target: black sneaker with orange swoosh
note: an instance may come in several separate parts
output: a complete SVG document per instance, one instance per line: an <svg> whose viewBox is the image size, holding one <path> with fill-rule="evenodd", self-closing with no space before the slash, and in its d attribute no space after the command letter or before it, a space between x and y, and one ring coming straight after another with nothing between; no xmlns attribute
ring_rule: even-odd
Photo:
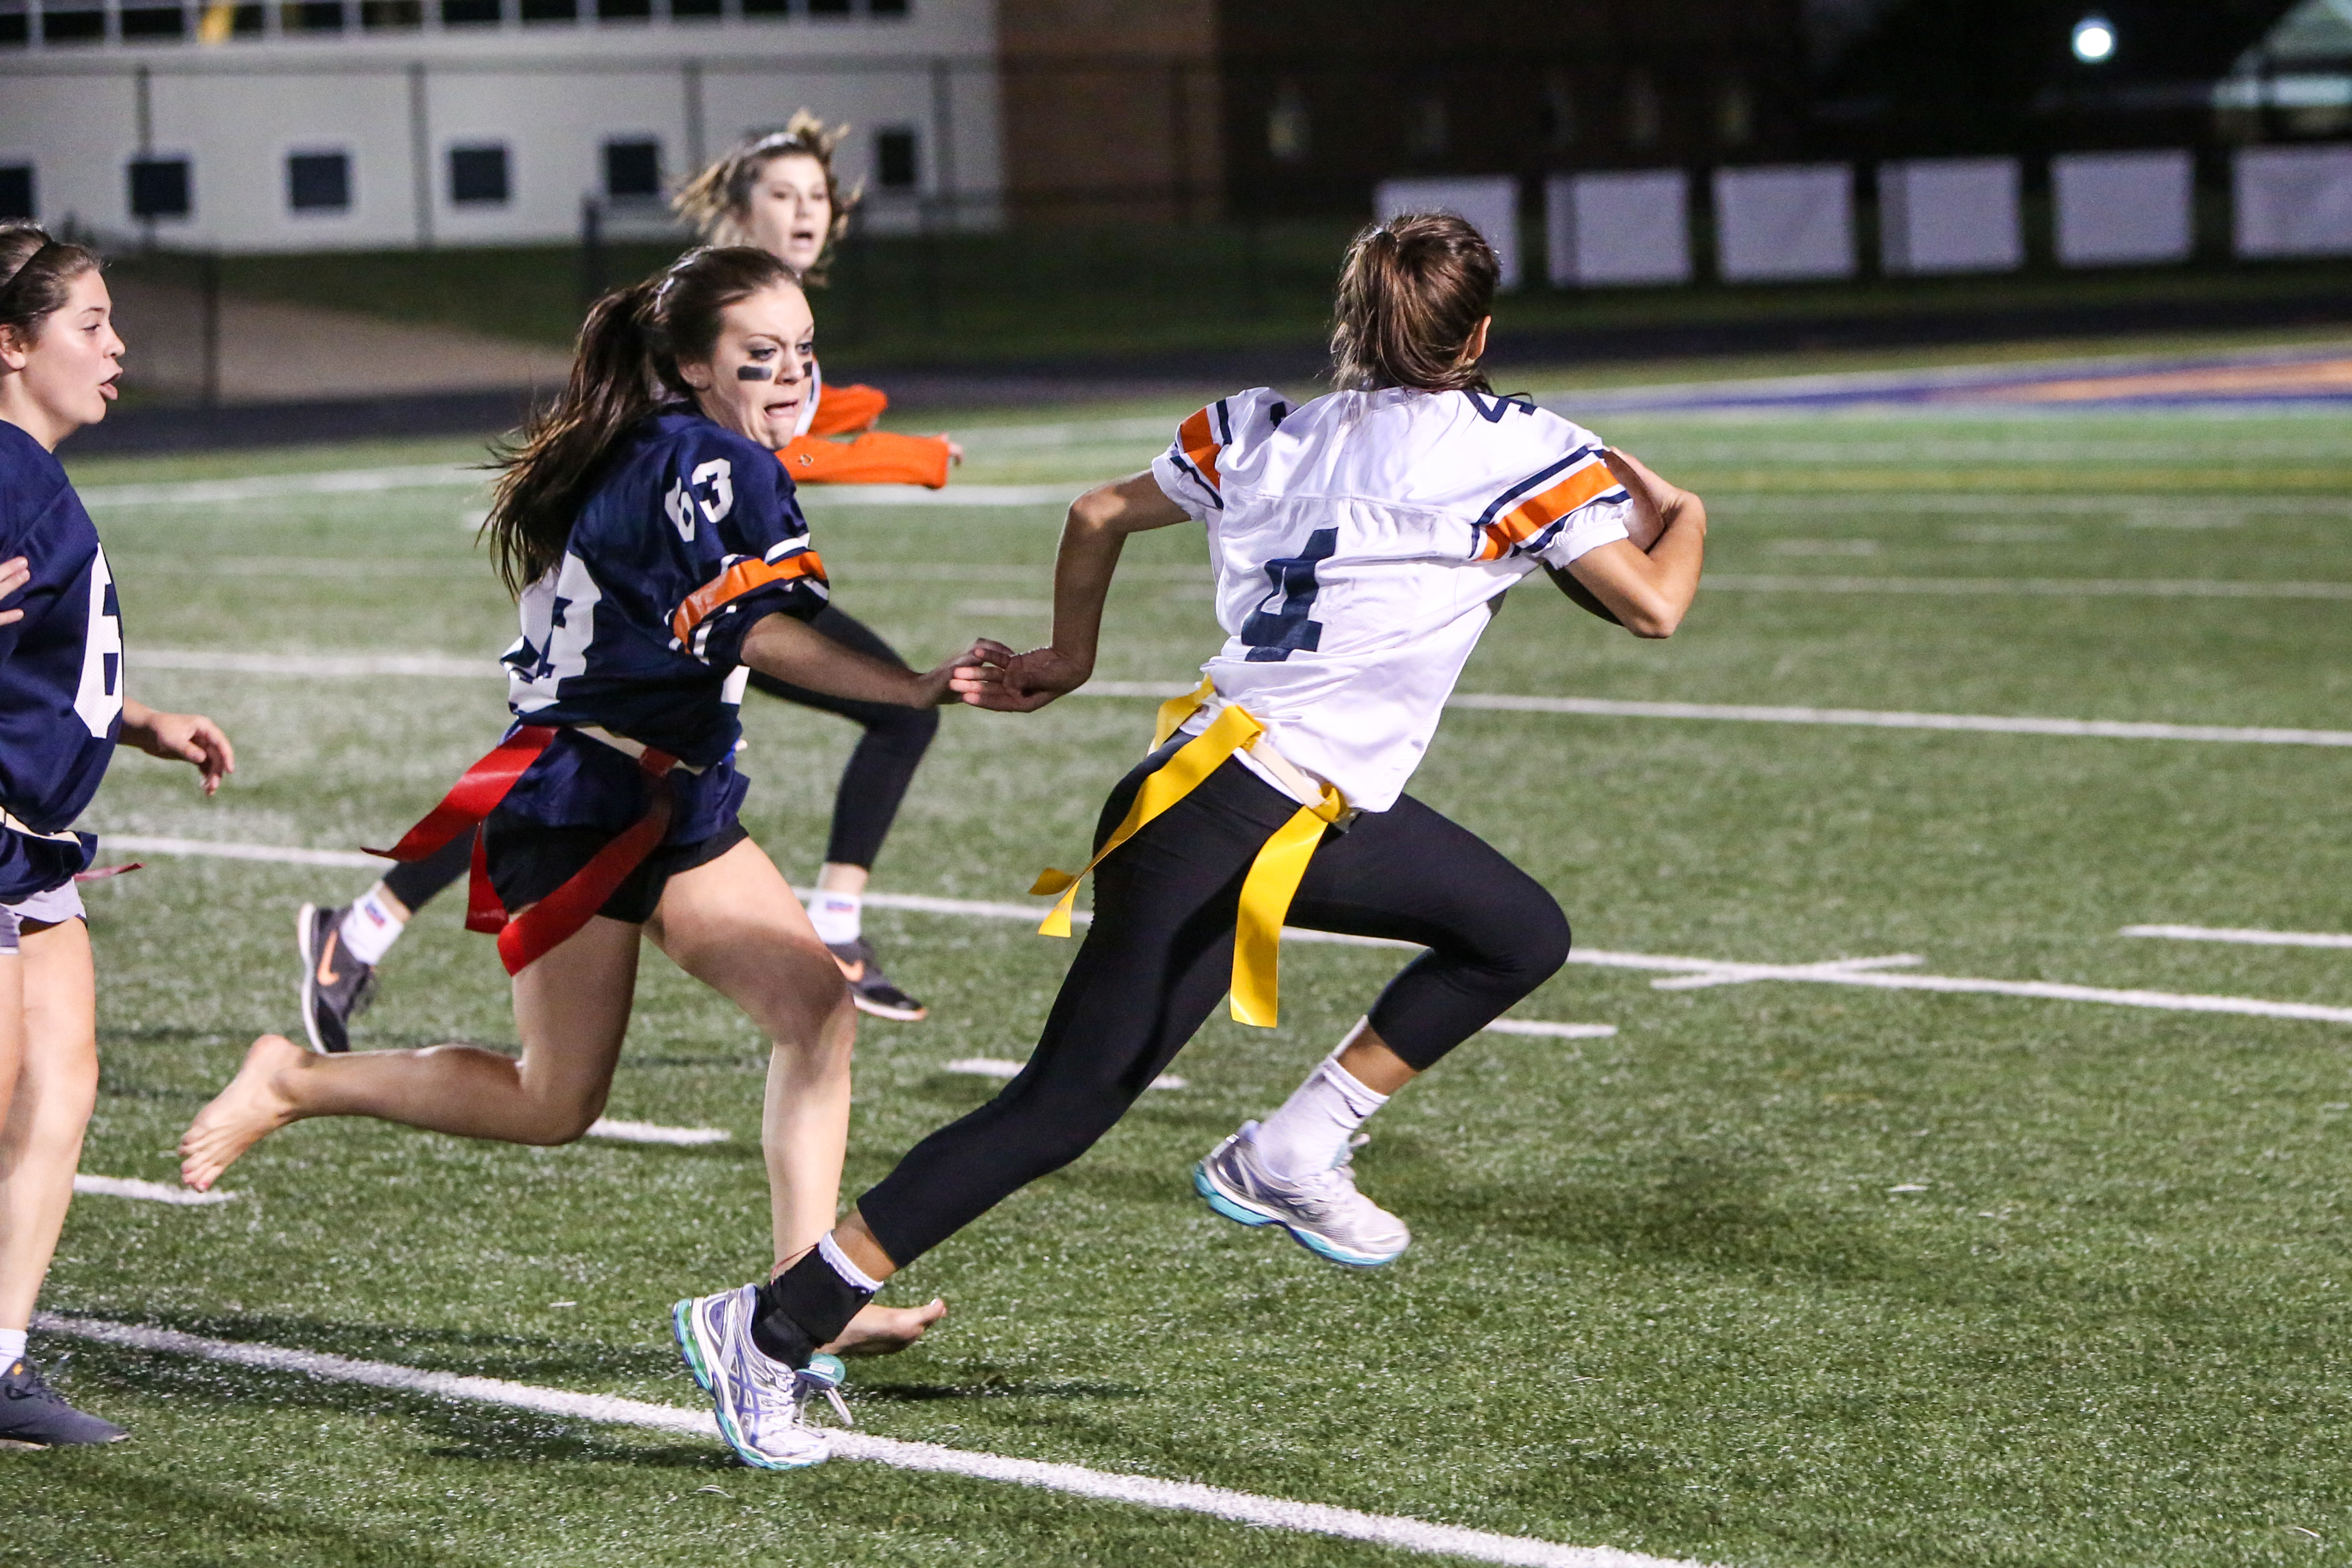
<svg viewBox="0 0 2352 1568"><path fill-rule="evenodd" d="M340 929L348 909L342 906L322 908L305 903L297 915L297 942L302 966L299 996L303 1022L312 1051L336 1055L350 1051L349 1020L367 1007L374 988L374 967L354 959L343 947Z"/></svg>

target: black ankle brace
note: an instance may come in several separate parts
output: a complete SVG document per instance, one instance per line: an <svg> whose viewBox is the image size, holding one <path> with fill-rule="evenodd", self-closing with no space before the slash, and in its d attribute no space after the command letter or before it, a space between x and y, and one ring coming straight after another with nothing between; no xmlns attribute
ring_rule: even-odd
<svg viewBox="0 0 2352 1568"><path fill-rule="evenodd" d="M812 1250L759 1291L759 1310L750 1331L755 1346L771 1358L797 1368L805 1366L822 1346L835 1340L873 1295L844 1280L817 1250Z"/></svg>

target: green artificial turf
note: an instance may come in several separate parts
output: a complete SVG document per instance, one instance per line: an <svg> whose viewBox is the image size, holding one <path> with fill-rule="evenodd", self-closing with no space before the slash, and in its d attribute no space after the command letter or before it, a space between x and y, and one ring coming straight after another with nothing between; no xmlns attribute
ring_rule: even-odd
<svg viewBox="0 0 2352 1568"><path fill-rule="evenodd" d="M1376 994L1394 954L1294 945L1276 1031L1214 1021L1118 1131L909 1270L894 1299L945 1293L952 1313L918 1350L853 1368L853 1399L868 1431L1580 1543L1746 1565L2259 1564L2341 1561L2352 1527L2344 1459L2352 1029L2344 1025L1771 982L1658 992L1643 972L1570 966L1517 1014L1618 1026L1613 1039L1476 1038L1376 1118L1360 1179L1417 1232L1397 1265L1360 1275L1213 1218L1189 1192L1186 1167L1243 1117L1265 1113ZM2346 728L2352 627L2343 600L1810 591L1805 580L2157 579L2352 583L2352 417L1649 418L1601 429L1708 497L1721 574L1673 642L1642 644L1575 612L1538 580L1517 591L1462 682L1467 691ZM1413 787L1540 876L1591 948L1782 962L1916 953L1931 972L2352 1004L2352 955L2124 939L2126 923L2347 930L2344 750L1455 711ZM0 1455L0 1562L37 1563L1391 1563L1401 1552L858 1463L783 1477L741 1470L714 1444L50 1339L36 1346L72 1396L136 1433L109 1451ZM231 1169L235 1203L192 1210L88 1196L74 1209L46 1305L222 1336L692 1406L663 1317L673 1298L750 1279L767 1260L757 1125L764 1049L732 1010L649 956L611 1114L731 1132L709 1147L507 1148L345 1120L291 1127ZM96 509L121 580L136 695L216 716L239 743L239 775L211 804L176 769L126 755L90 815L108 831L340 848L381 841L419 814L504 721L494 681L239 675L140 667L140 648L494 654L512 616L468 540L476 496L450 489ZM151 855L149 870L92 889L105 1078L83 1169L164 1181L176 1135L259 1030L293 1027L292 908L358 891L366 873ZM1101 794L1143 742L1148 703L1078 698L1031 717L950 714L876 878L882 889L1003 902L1079 848ZM1070 950L1012 923L883 911L868 917L893 975L934 1004L930 1022L864 1028L846 1193L991 1089L945 1062L1024 1054ZM840 600L920 663L982 630L1016 643L1041 633L1055 510L834 507L808 500ZM392 957L362 1045L513 1039L497 961L445 899ZM1199 538L1181 528L1135 540L1112 608L1103 677L1178 681L1214 645ZM813 873L847 727L755 697L746 707L751 828L794 878ZM978 444L965 482L1083 482L1139 464L1156 444L1123 435L1051 447ZM453 460L451 445L77 465L83 483Z"/></svg>

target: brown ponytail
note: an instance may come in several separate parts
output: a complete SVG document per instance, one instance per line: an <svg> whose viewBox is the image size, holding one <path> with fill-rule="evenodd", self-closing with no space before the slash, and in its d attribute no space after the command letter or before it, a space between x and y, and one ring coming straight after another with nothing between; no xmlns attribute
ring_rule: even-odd
<svg viewBox="0 0 2352 1568"><path fill-rule="evenodd" d="M850 128L846 124L829 128L816 115L804 109L796 110L782 130L749 135L680 186L672 198L671 210L693 226L706 244L730 246L749 244L746 223L751 192L770 162L786 156L806 156L817 162L824 177L831 219L824 247L803 278L809 286L823 286L829 250L846 230L850 212L862 197L862 188L843 194L833 163L834 152Z"/></svg>
<svg viewBox="0 0 2352 1568"><path fill-rule="evenodd" d="M75 279L103 266L97 254L79 245L56 241L39 225L20 220L0 223L0 329L7 329L23 342L37 336L43 320L66 306Z"/></svg>
<svg viewBox="0 0 2352 1568"><path fill-rule="evenodd" d="M657 275L599 298L583 326L569 382L558 400L536 415L513 444L499 451L492 504L485 527L502 582L516 596L561 560L577 514L625 434L666 401L694 396L679 371L679 362L706 361L716 348L725 308L771 287L797 284L790 267L765 251L751 247L702 248L688 252Z"/></svg>
<svg viewBox="0 0 2352 1568"><path fill-rule="evenodd" d="M1490 315L1500 269L1495 253L1472 225L1452 214L1401 215L1360 232L1349 248L1339 279L1330 340L1334 385L1342 390L1368 391L1397 386L1430 391L1493 390L1483 371L1462 357L1480 321Z"/></svg>

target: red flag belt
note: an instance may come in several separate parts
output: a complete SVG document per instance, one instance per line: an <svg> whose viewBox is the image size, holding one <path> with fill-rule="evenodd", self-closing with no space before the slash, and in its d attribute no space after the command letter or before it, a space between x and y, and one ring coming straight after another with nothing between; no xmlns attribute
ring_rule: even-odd
<svg viewBox="0 0 2352 1568"><path fill-rule="evenodd" d="M478 829L560 733L556 727L528 726L519 728L466 772L440 803L389 850L366 851L404 863L425 859L464 833L474 831L467 929L497 936L499 955L509 974L516 974L579 931L664 839L675 810L671 775L679 759L670 754L646 747L635 759L650 783L650 800L643 816L602 848L562 885L516 915L509 916L488 873L484 843Z"/></svg>

